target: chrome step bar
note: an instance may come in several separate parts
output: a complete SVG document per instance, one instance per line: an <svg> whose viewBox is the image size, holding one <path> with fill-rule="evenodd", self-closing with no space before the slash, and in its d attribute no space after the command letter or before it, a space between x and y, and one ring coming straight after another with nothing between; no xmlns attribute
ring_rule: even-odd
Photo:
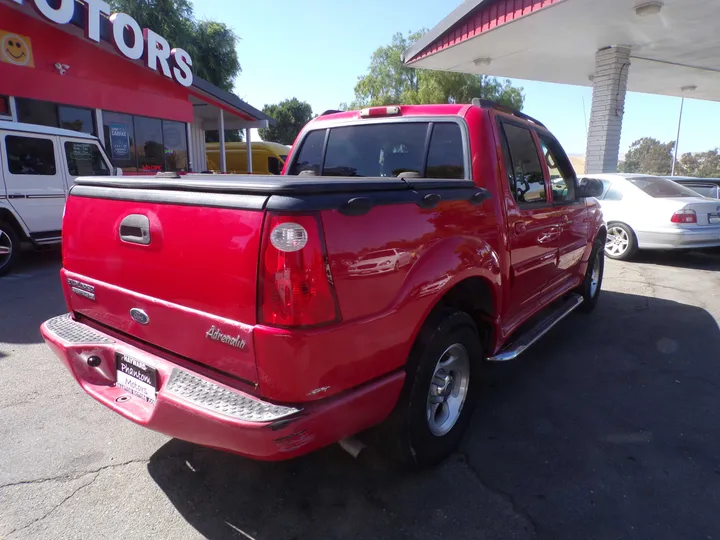
<svg viewBox="0 0 720 540"><path fill-rule="evenodd" d="M512 360L516 358L548 332L559 322L578 307L583 301L583 297L578 295L571 295L565 302L555 309L544 318L519 336L497 354L487 359L488 361L497 362L502 362Z"/></svg>

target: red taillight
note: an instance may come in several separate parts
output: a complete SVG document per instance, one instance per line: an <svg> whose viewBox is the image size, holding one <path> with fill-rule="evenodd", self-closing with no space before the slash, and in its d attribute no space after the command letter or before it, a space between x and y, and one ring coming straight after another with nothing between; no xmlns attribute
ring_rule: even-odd
<svg viewBox="0 0 720 540"><path fill-rule="evenodd" d="M671 219L672 223L684 224L688 224L697 223L697 215L695 211L691 209L683 209L674 213Z"/></svg>
<svg viewBox="0 0 720 540"><path fill-rule="evenodd" d="M381 107L373 107L362 109L360 112L360 116L364 118L373 117L395 116L401 114L401 110L399 106L383 106Z"/></svg>
<svg viewBox="0 0 720 540"><path fill-rule="evenodd" d="M314 215L279 215L270 213L266 218L261 262L259 319L261 323L276 326L311 326L339 320L339 311L325 254L325 249L319 217Z"/></svg>

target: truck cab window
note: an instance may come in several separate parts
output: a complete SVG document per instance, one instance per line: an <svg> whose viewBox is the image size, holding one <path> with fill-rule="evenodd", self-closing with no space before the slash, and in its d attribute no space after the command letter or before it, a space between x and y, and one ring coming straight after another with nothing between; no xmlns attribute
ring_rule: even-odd
<svg viewBox="0 0 720 540"><path fill-rule="evenodd" d="M282 170L282 162L277 158L272 156L267 158L268 160L268 170L271 174L276 175L280 175Z"/></svg>
<svg viewBox="0 0 720 540"><path fill-rule="evenodd" d="M428 156L426 171L426 177L431 178L454 179L464 179L464 158L462 137L459 124L453 123L435 123L433 127Z"/></svg>
<svg viewBox="0 0 720 540"><path fill-rule="evenodd" d="M96 144L88 143L73 142L67 141L64 145L68 168L68 173L72 176L106 176L110 175L109 169L103 158L99 149Z"/></svg>
<svg viewBox="0 0 720 540"><path fill-rule="evenodd" d="M53 143L50 139L13 136L6 136L5 141L9 173L16 175L37 175L54 176L56 173L56 166Z"/></svg>
<svg viewBox="0 0 720 540"><path fill-rule="evenodd" d="M302 143L300 150L289 171L289 175L297 175L308 170L316 175L320 175L322 164L322 155L324 142L326 134L326 130L318 130L310 132L306 135Z"/></svg>
<svg viewBox="0 0 720 540"><path fill-rule="evenodd" d="M556 140L544 134L538 134L544 158L549 171L552 192L553 198L553 202L566 202L575 200L575 188L576 176L573 168L570 162L562 148Z"/></svg>
<svg viewBox="0 0 720 540"><path fill-rule="evenodd" d="M513 176L515 187L515 200L519 205L543 203L547 202L547 196L543 170L540 163L536 146L530 130L503 122L502 126L506 136L511 161L513 168Z"/></svg>

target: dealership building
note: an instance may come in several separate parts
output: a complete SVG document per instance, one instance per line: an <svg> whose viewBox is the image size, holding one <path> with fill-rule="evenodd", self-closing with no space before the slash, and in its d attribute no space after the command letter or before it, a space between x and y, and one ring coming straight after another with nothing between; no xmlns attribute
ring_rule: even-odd
<svg viewBox="0 0 720 540"><path fill-rule="evenodd" d="M193 75L190 55L150 29L142 28L129 15L110 13L105 3L97 0L0 0L0 119L69 129L96 135L104 145L114 165L122 169L124 174L154 174L161 171L200 172L206 170L205 131L245 130L247 141L250 129L267 127L273 120L235 96ZM224 137L220 136L221 155L224 156ZM225 168L225 160L221 157L221 170ZM253 148L247 144L248 155Z"/></svg>

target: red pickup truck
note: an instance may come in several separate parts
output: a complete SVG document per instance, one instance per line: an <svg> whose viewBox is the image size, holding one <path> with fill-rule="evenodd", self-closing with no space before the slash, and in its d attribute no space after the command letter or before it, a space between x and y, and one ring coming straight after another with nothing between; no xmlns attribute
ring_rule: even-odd
<svg viewBox="0 0 720 540"><path fill-rule="evenodd" d="M483 362L512 360L572 310L592 311L600 295L606 229L596 200L603 186L593 179L580 185L561 146L542 124L523 114L479 100L470 105L393 106L321 115L307 125L297 139L282 176L171 176L137 179L104 177L78 179L68 198L64 218L62 283L70 313L44 322L40 331L86 392L127 419L173 437L259 459L274 460L292 458L381 424L388 427L401 456L418 465L432 464L453 451L467 425Z"/></svg>

